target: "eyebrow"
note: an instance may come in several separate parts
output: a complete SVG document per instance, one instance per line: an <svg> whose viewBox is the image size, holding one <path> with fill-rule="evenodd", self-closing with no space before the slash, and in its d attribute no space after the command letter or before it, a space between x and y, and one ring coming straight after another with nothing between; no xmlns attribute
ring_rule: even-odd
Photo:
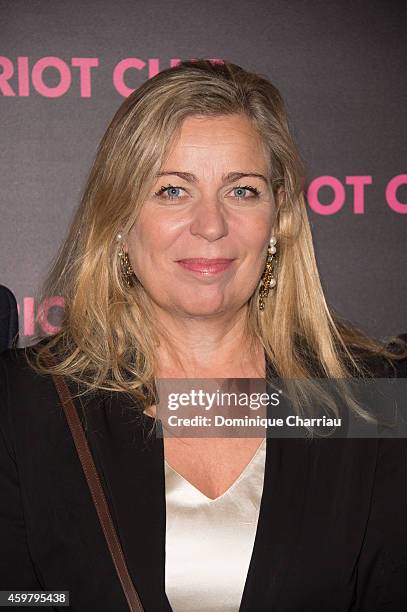
<svg viewBox="0 0 407 612"><path fill-rule="evenodd" d="M259 173L253 172L242 172L234 171L226 174L222 175L222 183L228 183L233 182L240 179L244 177L256 177L262 179L266 183L268 182L265 176ZM188 172L184 172L172 170L165 170L158 173L154 176L158 177L170 175L174 175L178 176L188 182L193 183L198 183L199 181L196 175Z"/></svg>

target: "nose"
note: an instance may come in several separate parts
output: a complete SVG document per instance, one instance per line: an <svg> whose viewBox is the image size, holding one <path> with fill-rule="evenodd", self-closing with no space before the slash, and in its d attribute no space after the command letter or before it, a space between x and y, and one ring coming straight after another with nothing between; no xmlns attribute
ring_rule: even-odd
<svg viewBox="0 0 407 612"><path fill-rule="evenodd" d="M212 198L204 198L195 204L194 208L193 217L191 221L190 228L191 234L195 236L200 236L209 241L214 241L228 234L228 226L222 204L214 197Z"/></svg>

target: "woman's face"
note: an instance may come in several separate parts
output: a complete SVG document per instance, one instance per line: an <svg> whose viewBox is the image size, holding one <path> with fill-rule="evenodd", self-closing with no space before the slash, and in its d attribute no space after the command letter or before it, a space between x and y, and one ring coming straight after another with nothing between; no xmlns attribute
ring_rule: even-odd
<svg viewBox="0 0 407 612"><path fill-rule="evenodd" d="M214 117L193 116L185 119L149 196L143 205L137 221L128 235L126 244L133 269L148 294L157 305L173 314L206 317L217 314L237 311L246 303L257 287L263 270L274 217L272 197L265 179L267 175L267 163L260 138L246 116L236 114Z"/></svg>

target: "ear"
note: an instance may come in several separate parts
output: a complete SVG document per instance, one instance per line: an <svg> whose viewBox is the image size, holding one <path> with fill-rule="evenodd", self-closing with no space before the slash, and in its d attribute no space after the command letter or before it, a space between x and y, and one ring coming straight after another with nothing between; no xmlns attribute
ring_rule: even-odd
<svg viewBox="0 0 407 612"><path fill-rule="evenodd" d="M278 207L280 207L285 196L285 190L283 185L280 185L277 190L276 197L276 202Z"/></svg>

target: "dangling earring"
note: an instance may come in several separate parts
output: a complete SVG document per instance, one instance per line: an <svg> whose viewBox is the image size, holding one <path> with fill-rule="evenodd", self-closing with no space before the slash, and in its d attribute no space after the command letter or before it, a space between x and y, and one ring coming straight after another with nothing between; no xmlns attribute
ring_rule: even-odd
<svg viewBox="0 0 407 612"><path fill-rule="evenodd" d="M122 277L127 287L132 287L135 275L135 274L130 262L128 255L128 253L124 251L121 246L118 252L118 255L120 262Z"/></svg>
<svg viewBox="0 0 407 612"><path fill-rule="evenodd" d="M275 237L271 237L268 248L267 253L266 265L261 280L261 285L259 291L259 310L263 312L265 306L264 298L268 297L269 289L276 286L276 279L272 276L273 266L273 261L275 257L276 251L276 246L277 241Z"/></svg>

